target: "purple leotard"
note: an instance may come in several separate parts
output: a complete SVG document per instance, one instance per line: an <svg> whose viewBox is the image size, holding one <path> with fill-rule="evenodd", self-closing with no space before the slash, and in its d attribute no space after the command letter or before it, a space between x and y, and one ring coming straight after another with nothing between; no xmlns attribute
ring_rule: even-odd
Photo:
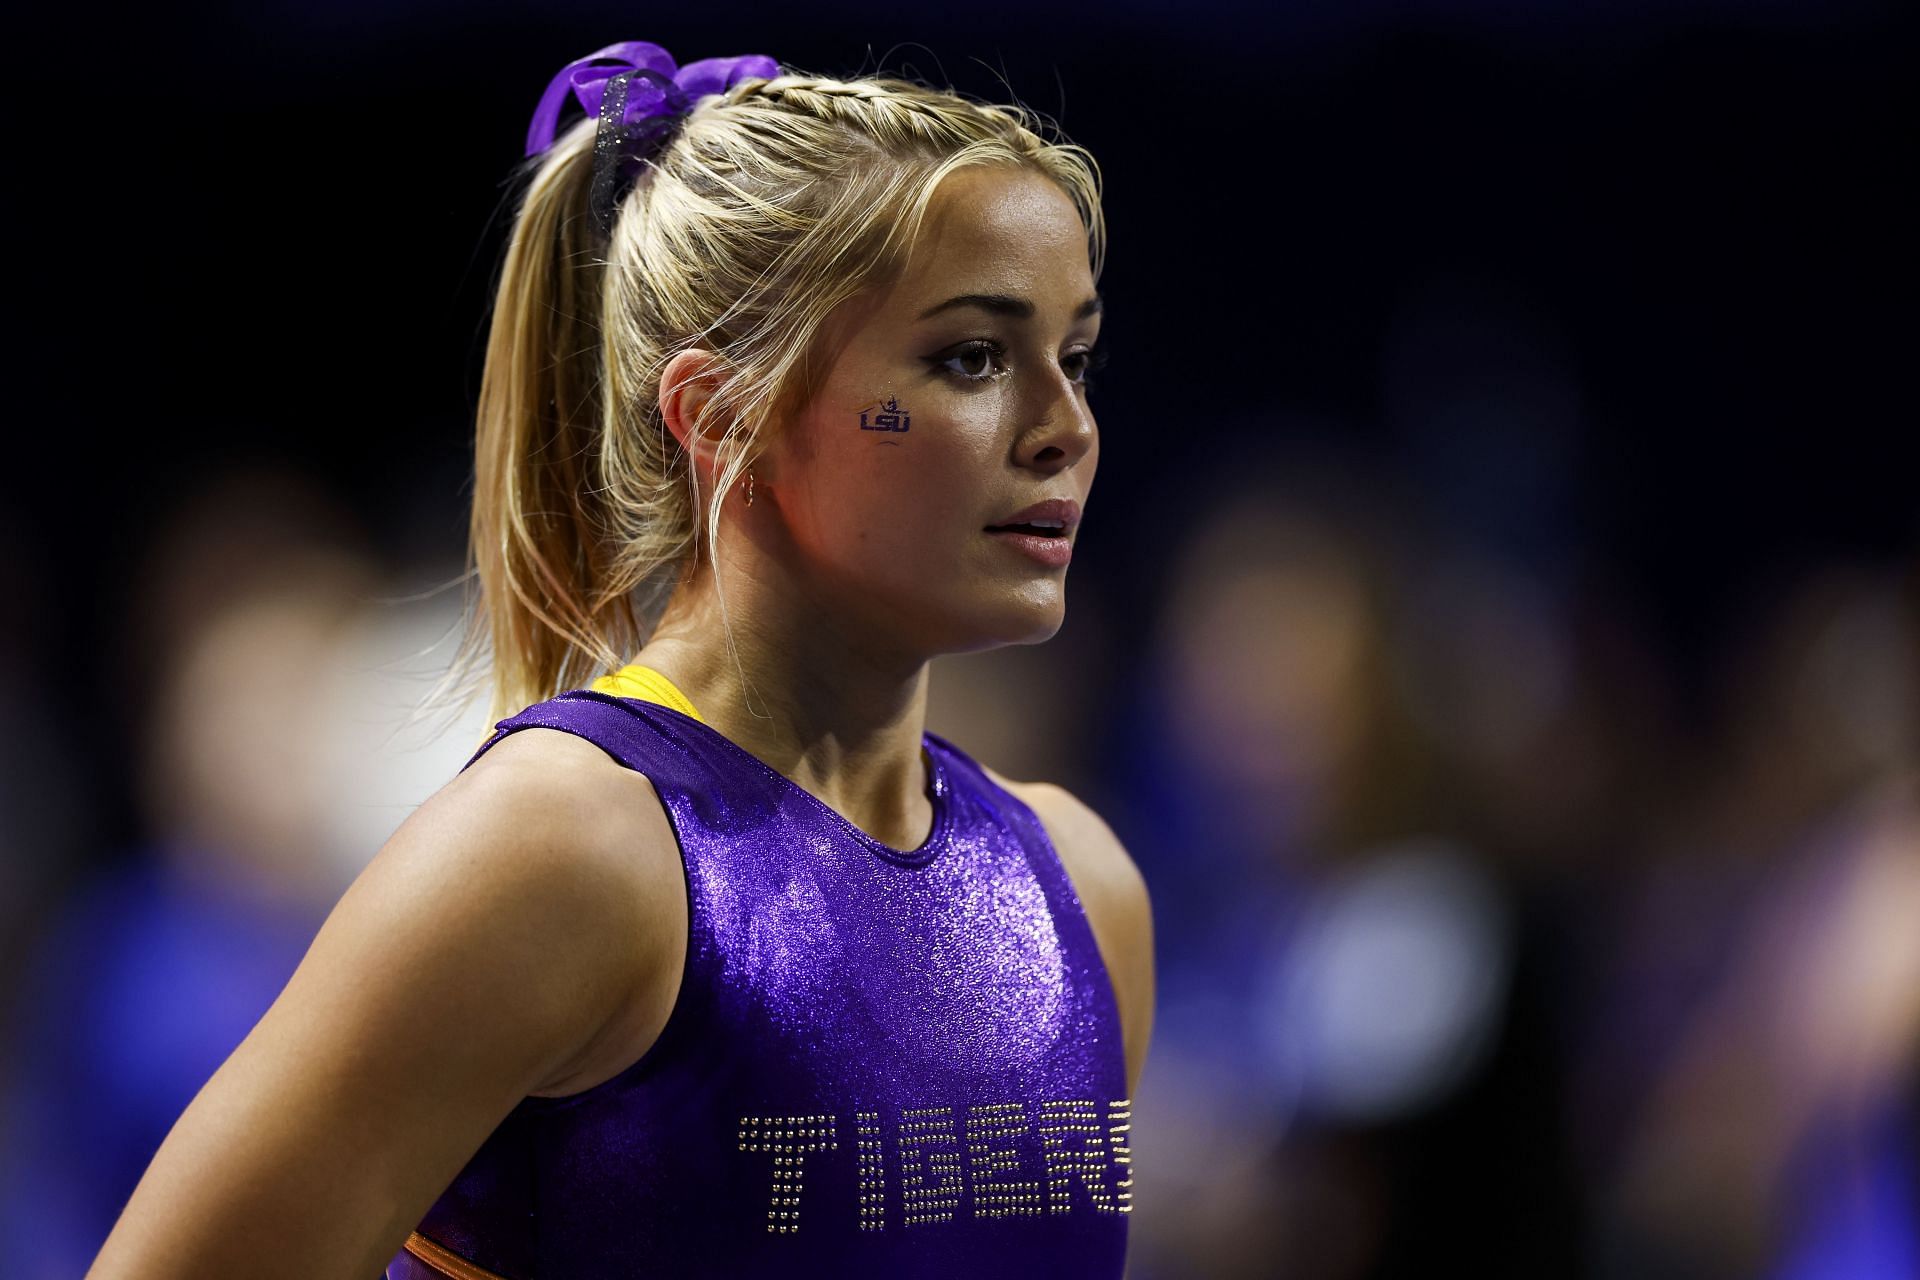
<svg viewBox="0 0 1920 1280"><path fill-rule="evenodd" d="M690 938L679 998L656 1044L612 1079L568 1098L526 1097L485 1141L386 1271L387 1280L498 1276L519 1280L611 1280L615 1277L1119 1277L1131 1204L1129 1104L1116 999L1080 902L1040 821L951 742L927 732L934 822L925 844L909 853L887 847L709 726L664 705L578 689L506 718L474 758L515 730L539 726L578 734L653 781L677 836L688 881Z"/></svg>

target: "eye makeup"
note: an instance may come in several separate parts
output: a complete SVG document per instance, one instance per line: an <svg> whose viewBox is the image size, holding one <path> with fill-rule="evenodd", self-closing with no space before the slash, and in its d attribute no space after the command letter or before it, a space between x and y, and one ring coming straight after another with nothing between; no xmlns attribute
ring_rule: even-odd
<svg viewBox="0 0 1920 1280"><path fill-rule="evenodd" d="M984 383L998 380L1012 372L1011 368L1003 366L1008 352L1002 344L992 339L973 339L940 355L928 358L928 363L937 370L945 372L965 383ZM1091 371L1105 365L1108 356L1105 348L1095 347L1069 353L1063 361L1081 360L1080 373L1074 380L1083 387L1092 387ZM979 373L971 373L961 368L953 368L953 363L988 358L990 367Z"/></svg>

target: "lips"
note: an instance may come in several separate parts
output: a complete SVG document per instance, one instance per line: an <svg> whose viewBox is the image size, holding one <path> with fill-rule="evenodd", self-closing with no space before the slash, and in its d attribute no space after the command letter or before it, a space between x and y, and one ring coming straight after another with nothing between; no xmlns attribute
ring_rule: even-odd
<svg viewBox="0 0 1920 1280"><path fill-rule="evenodd" d="M1044 537L1068 537L1081 518L1079 503L1071 499L1054 498L1038 502L1013 513L998 523L986 526L987 532L1018 532Z"/></svg>

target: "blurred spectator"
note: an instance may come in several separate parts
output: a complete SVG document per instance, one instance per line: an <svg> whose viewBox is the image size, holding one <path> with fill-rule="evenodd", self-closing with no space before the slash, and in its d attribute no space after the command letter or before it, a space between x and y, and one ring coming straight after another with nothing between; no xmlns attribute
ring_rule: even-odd
<svg viewBox="0 0 1920 1280"><path fill-rule="evenodd" d="M1720 698L1720 733L1619 924L1612 999L1600 1008L1587 1081L1607 1226L1605 1276L1909 1276L1920 1261L1910 1094L1920 1068L1920 751L1913 619L1892 581L1835 565L1803 575L1736 648Z"/></svg>
<svg viewBox="0 0 1920 1280"><path fill-rule="evenodd" d="M1128 808L1116 818L1153 887L1162 964L1156 1039L1136 1110L1137 1193L1156 1210L1138 1224L1134 1276L1325 1277L1422 1273L1438 1255L1474 1268L1497 1257L1507 1271L1564 1274L1576 1250L1553 1107L1552 1057L1534 1042L1549 1034L1516 984L1520 939L1509 893L1479 851L1456 838L1440 744L1415 714L1402 630L1409 620L1401 530L1372 492L1327 465L1302 458L1271 474L1245 472L1190 532L1160 618L1159 641L1128 726ZM1531 1097L1489 1098L1515 1053L1539 1053Z"/></svg>
<svg viewBox="0 0 1920 1280"><path fill-rule="evenodd" d="M123 704L141 709L142 795L151 841L84 883L42 933L27 964L6 1081L4 1158L0 1158L0 1249L10 1275L35 1280L83 1273L172 1123L278 995L339 893L400 819L464 761L479 726L444 735L430 758L394 746L409 697L393 688L394 646L413 646L421 621L444 630L448 620L373 604L377 572L346 519L309 486L280 473L252 471L229 477L184 509L159 540L126 624L127 658L107 676Z"/></svg>

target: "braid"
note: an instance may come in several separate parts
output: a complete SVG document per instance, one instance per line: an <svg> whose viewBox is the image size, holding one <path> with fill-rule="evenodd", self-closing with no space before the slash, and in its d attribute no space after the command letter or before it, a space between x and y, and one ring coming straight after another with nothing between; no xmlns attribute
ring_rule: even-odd
<svg viewBox="0 0 1920 1280"><path fill-rule="evenodd" d="M983 123L988 132L1016 145L1023 155L1034 155L1047 144L1034 128L1030 113L1021 107L980 105L951 92L935 91L911 81L892 78L873 78L851 81L800 75L784 75L771 79L748 79L733 87L723 98L728 106L752 99L777 104L786 110L829 123L853 125L887 142L951 143L963 136L977 136Z"/></svg>

